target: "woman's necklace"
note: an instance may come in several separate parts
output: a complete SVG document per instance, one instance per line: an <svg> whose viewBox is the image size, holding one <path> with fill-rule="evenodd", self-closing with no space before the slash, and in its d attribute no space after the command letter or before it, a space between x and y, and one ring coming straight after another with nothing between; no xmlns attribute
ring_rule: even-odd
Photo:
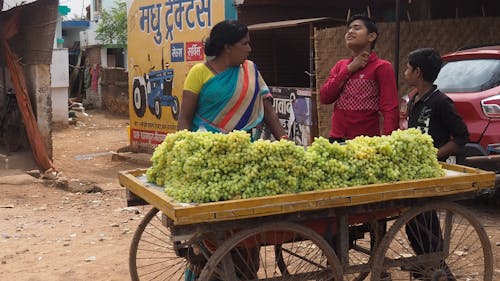
<svg viewBox="0 0 500 281"><path fill-rule="evenodd" d="M219 71L218 71L212 66L210 62L207 62L206 64L208 67L213 73L215 75L219 74Z"/></svg>

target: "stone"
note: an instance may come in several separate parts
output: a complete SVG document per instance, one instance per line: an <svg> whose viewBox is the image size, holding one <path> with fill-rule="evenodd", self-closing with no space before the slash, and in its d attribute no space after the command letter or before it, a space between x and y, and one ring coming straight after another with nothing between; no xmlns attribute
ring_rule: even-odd
<svg viewBox="0 0 500 281"><path fill-rule="evenodd" d="M96 257L94 256L90 256L86 258L85 261L88 262L96 261Z"/></svg>
<svg viewBox="0 0 500 281"><path fill-rule="evenodd" d="M140 214L140 210L136 207L126 207L121 210L124 212L126 212L136 214Z"/></svg>

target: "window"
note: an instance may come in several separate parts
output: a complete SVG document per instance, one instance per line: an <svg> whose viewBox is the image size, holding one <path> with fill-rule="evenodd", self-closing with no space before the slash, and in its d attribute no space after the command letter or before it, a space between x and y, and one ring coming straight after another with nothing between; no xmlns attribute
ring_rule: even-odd
<svg viewBox="0 0 500 281"><path fill-rule="evenodd" d="M483 91L494 87L500 85L500 60L496 59L476 59L472 60L465 60L448 62L444 64L435 82L439 89L444 92L454 92L459 93Z"/></svg>

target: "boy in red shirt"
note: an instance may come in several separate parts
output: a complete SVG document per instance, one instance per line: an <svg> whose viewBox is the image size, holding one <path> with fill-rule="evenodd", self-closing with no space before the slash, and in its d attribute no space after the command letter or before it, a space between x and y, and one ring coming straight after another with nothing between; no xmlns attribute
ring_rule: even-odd
<svg viewBox="0 0 500 281"><path fill-rule="evenodd" d="M380 59L373 50L378 36L378 30L374 22L365 15L354 15L348 22L348 30L345 35L346 46L352 51L352 58L339 60L331 70L328 78L320 89L320 101L325 104L335 103L330 133L330 142L336 141L341 142L361 135L370 136L376 136L381 134L388 134L399 128L398 95L394 71L390 62ZM383 128L380 128L380 113L383 117Z"/></svg>

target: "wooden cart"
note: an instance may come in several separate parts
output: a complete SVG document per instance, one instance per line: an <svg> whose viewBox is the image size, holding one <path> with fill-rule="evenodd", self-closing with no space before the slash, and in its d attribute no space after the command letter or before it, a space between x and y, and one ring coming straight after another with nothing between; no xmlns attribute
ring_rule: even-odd
<svg viewBox="0 0 500 281"><path fill-rule="evenodd" d="M130 268L132 280L228 280L415 280L428 280L441 269L450 276L448 280L493 280L493 254L487 234L472 212L452 201L472 198L492 191L495 178L494 173L457 165L442 164L447 173L444 177L282 195L199 204L183 204L175 201L163 192L163 188L147 183L143 170L126 171L119 174L119 183L127 189L129 205L150 204L154 207L147 213L135 233L130 250Z"/></svg>

